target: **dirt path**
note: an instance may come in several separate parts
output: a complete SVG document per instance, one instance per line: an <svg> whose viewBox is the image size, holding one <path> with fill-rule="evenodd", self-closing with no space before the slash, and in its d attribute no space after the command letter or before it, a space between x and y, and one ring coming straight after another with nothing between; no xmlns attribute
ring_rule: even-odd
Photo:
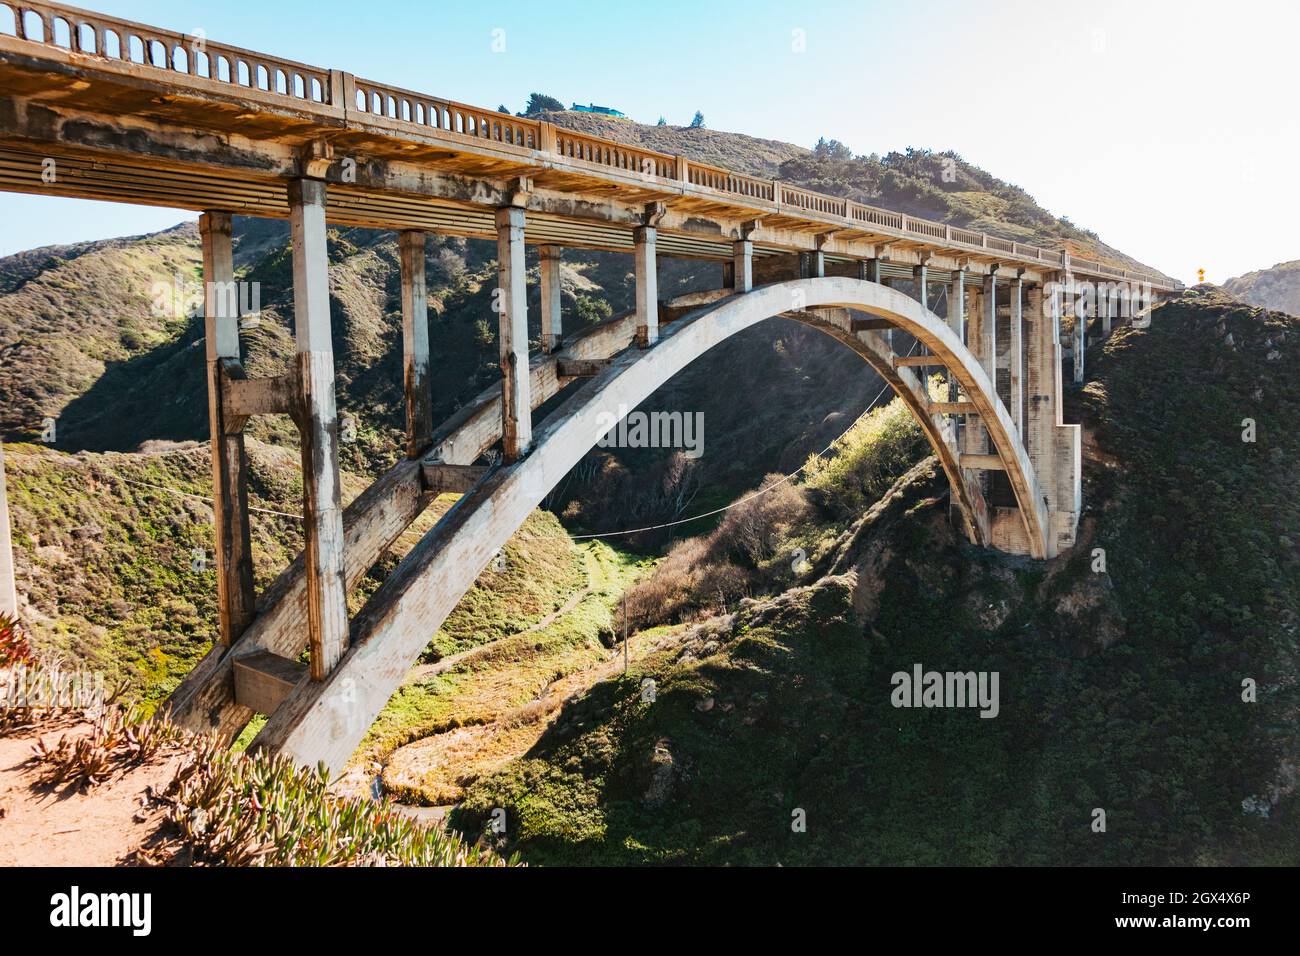
<svg viewBox="0 0 1300 956"><path fill-rule="evenodd" d="M504 635L494 640L445 657L433 663L418 665L411 670L403 680L403 684L419 683L431 677L448 671L476 654L483 653L501 642L523 634L532 633L547 628L562 616L573 611L593 590L589 578L588 583L568 598L562 606L532 625L523 630Z"/></svg>
<svg viewBox="0 0 1300 956"><path fill-rule="evenodd" d="M177 754L113 777L87 794L66 788L48 788L37 782L37 764L32 758L32 747L40 737L52 745L65 733L71 740L89 731L89 725L84 723L51 731L17 731L14 736L0 737L0 866L111 866L123 863L131 853L146 844L162 823L164 810L147 805L147 791L161 792L172 778L181 755Z"/></svg>
<svg viewBox="0 0 1300 956"><path fill-rule="evenodd" d="M443 730L426 731L424 735L355 763L334 783L334 792L377 799L388 793L396 809L421 820L439 822L463 796L464 789L479 777L526 753L546 730L565 702L617 673L624 664L621 644L603 651L590 647L591 658L575 668L561 662L563 651L555 658L556 664L519 704L493 707L492 693L502 689L519 701L518 688L494 687L493 680L511 667L509 660L495 660L522 637L543 632L581 611L585 601L616 600L617 587L613 588L608 560L589 550L585 557L586 583L566 598L562 605L531 625L430 664L418 665L409 671L402 685L409 687L429 681L432 677L472 666L479 659L495 661L496 666L469 679L485 686L468 694L461 720ZM649 641L633 639L630 658L635 661L663 644L663 635Z"/></svg>
<svg viewBox="0 0 1300 956"><path fill-rule="evenodd" d="M533 701L503 712L489 722L458 727L424 737L398 748L384 758L374 779L376 791L399 795L418 794L437 803L432 807L409 803L396 803L396 808L420 819L440 820L463 796L464 790L478 778L527 753L544 734L565 703L600 682L615 677L624 667L622 647L616 647L599 661L558 678L543 687ZM647 641L632 641L630 660L636 662L676 640L675 633Z"/></svg>

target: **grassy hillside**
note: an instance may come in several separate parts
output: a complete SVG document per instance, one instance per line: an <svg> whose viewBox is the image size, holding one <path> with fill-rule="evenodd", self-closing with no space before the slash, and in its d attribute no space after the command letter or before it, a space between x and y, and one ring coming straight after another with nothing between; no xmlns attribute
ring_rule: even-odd
<svg viewBox="0 0 1300 956"><path fill-rule="evenodd" d="M1295 795L1297 624L1300 605L1300 507L1285 493L1300 462L1300 387L1288 371L1300 357L1300 320L1195 290L1158 310L1149 330L1121 329L1095 358L1088 387L1073 400L1087 427L1085 513L1078 548L1045 566L974 550L957 539L947 518L946 488L932 461L921 463L844 535L815 581L702 624L686 642L650 656L628 676L603 683L567 709L529 754L473 785L455 822L477 835L492 807L507 808L507 844L538 863L1200 864L1300 861L1300 814ZM892 675L920 662L926 670L998 672L1001 710L992 720L967 709L898 709L891 704ZM1241 440L1246 418L1255 419L1255 442ZM1247 678L1258 688L1255 703L1242 699ZM1105 833L1092 829L1099 808L1107 816Z"/></svg>
<svg viewBox="0 0 1300 956"><path fill-rule="evenodd" d="M6 445L6 464L19 592L28 600L23 614L39 650L84 663L114 682L128 682L134 696L159 701L212 645L216 619L211 520L211 468L207 447L193 443L177 447L161 444L138 453L66 453L31 445ZM583 579L581 557L552 515L536 511L503 550L504 563L486 571L438 632L430 634L429 659L481 644L532 624L562 605ZM252 528L257 587L264 588L301 549L301 484L296 453L250 441ZM441 497L356 589L350 600L354 611L453 499ZM344 474L344 498L348 501L365 487L364 479Z"/></svg>

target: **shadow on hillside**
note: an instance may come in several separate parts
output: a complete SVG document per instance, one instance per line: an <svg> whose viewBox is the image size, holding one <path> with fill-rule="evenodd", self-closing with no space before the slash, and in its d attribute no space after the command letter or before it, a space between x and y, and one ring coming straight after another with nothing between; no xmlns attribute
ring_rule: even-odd
<svg viewBox="0 0 1300 956"><path fill-rule="evenodd" d="M132 451L146 440L201 440L208 435L202 318L194 317L178 338L134 358L108 363L104 373L85 393L70 401L58 419L55 447L65 451Z"/></svg>

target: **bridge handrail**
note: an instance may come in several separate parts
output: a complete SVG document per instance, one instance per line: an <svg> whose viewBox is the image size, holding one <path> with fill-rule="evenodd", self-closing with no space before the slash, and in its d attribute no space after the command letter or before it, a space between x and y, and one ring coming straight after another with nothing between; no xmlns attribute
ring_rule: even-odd
<svg viewBox="0 0 1300 956"><path fill-rule="evenodd" d="M612 141L562 127L552 126L554 139L552 152L569 159L577 159L609 168L624 170L641 175L673 180L678 179L677 158L671 155Z"/></svg>
<svg viewBox="0 0 1300 956"><path fill-rule="evenodd" d="M339 105L347 111L365 114L368 118L386 120L398 125L486 139L534 149L540 148L541 128L537 121L407 90L342 73L343 91Z"/></svg>
<svg viewBox="0 0 1300 956"><path fill-rule="evenodd" d="M778 211L789 208L817 218L842 219L846 226L889 235L914 236L1052 265L1175 288L1181 285L1151 270L1126 270L1088 259L1066 257L1064 250L1046 249L817 192L777 180L767 180L542 122L402 89L330 70L214 42L199 34L182 34L66 5L28 0L0 0L0 33L73 52L167 72L178 85L180 77L192 77L200 87L213 82L291 104L296 108L345 116L352 111L392 128L430 130L527 148L594 165L773 205Z"/></svg>
<svg viewBox="0 0 1300 956"><path fill-rule="evenodd" d="M686 172L686 181L695 186L768 202L777 203L776 195L778 188L776 181L736 173L724 168L693 160L683 161Z"/></svg>
<svg viewBox="0 0 1300 956"><path fill-rule="evenodd" d="M299 103L330 105L334 94L329 70L212 41L200 34L183 34L79 8L26 0L0 0L0 10L9 12L16 37L88 55L112 59L277 95ZM0 19L0 33L9 33Z"/></svg>

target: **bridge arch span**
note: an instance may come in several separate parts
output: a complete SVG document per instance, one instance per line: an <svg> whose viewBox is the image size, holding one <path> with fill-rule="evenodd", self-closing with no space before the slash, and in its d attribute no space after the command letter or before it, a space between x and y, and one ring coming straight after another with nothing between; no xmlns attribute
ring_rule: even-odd
<svg viewBox="0 0 1300 956"><path fill-rule="evenodd" d="M519 460L493 472L461 498L407 556L352 623L348 650L324 681L302 683L272 715L252 746L279 751L308 766L322 761L334 771L341 769L426 643L499 550L537 506L608 430L608 419L600 413L623 406L634 408L707 350L764 319L793 311L837 307L870 312L916 337L954 376L987 425L991 443L1012 480L1035 555L1044 553L1047 522L1035 482L1029 460L984 371L942 320L902 293L866 280L831 277L777 283L723 299L667 326L657 344L648 349L628 348L538 426L531 451ZM917 393L891 359L887 368L910 407L934 426ZM950 480L964 481L959 461L948 450ZM858 350L882 372L886 359L878 350Z"/></svg>

